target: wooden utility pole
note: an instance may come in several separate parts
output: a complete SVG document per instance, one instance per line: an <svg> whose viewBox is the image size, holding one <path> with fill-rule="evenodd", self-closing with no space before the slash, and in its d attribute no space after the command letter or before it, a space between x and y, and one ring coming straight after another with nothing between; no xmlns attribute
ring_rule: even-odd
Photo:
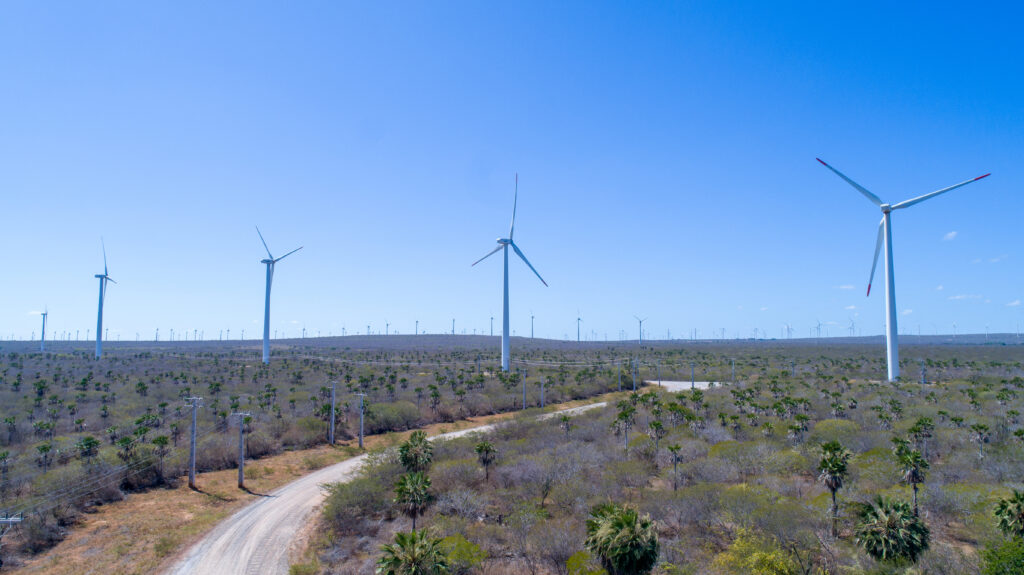
<svg viewBox="0 0 1024 575"><path fill-rule="evenodd" d="M197 421L197 409L202 406L202 398L198 397L190 397L185 400L192 409L192 419L190 441L189 467L188 484L191 489L196 490L195 478L196 470L196 443Z"/></svg>
<svg viewBox="0 0 1024 575"><path fill-rule="evenodd" d="M247 412L237 412L230 415L239 417L239 445L238 468L238 487L245 490L244 481L245 442L244 436L246 419L251 417L251 414Z"/></svg>

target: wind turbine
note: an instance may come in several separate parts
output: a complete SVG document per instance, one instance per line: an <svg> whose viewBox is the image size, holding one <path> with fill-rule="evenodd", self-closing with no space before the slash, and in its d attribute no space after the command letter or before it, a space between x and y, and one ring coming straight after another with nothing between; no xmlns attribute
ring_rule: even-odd
<svg viewBox="0 0 1024 575"><path fill-rule="evenodd" d="M582 321L579 310L578 309L577 326L577 343L580 343L580 325Z"/></svg>
<svg viewBox="0 0 1024 575"><path fill-rule="evenodd" d="M42 319L42 327L40 347L40 352L45 351L45 338L46 324L48 313L48 308L44 308L44 312L41 313Z"/></svg>
<svg viewBox="0 0 1024 575"><path fill-rule="evenodd" d="M275 264L293 253L302 249L301 246L293 250L278 258L274 258L257 226L257 232L268 254L268 258L260 261L266 265L266 285L265 308L262 363L269 364L270 360L270 344L269 340L270 318L270 302L271 288Z"/></svg>
<svg viewBox="0 0 1024 575"><path fill-rule="evenodd" d="M879 254L884 244L885 252L886 341L887 345L888 380L895 381L899 375L897 316L895 298L895 287L892 245L891 211L906 208L952 190L979 180L991 175L987 174L923 195L894 204L885 203L880 198L823 161L819 158L818 161L856 189L881 210L883 215L879 226L872 268L867 290L869 296Z"/></svg>
<svg viewBox="0 0 1024 575"><path fill-rule="evenodd" d="M95 358L100 359L102 355L103 327L103 308L107 282L117 283L109 277L105 252L105 245L101 237L101 245L103 250L104 264L104 273L95 275L99 280L99 296Z"/></svg>
<svg viewBox="0 0 1024 575"><path fill-rule="evenodd" d="M639 344L642 345L642 338L643 334L642 327L643 322L647 320L649 318L644 318L642 319L637 316L633 317L638 320L639 326Z"/></svg>
<svg viewBox="0 0 1024 575"><path fill-rule="evenodd" d="M513 241L515 216L517 204L518 174L516 174L513 213L510 228L509 237L497 239L498 246L493 250L472 264L473 267L500 250L503 251L504 261L503 300L502 352L502 371L509 371L510 354L509 319L509 286L508 263L508 249L510 245L514 251L535 274L546 287L548 285Z"/></svg>

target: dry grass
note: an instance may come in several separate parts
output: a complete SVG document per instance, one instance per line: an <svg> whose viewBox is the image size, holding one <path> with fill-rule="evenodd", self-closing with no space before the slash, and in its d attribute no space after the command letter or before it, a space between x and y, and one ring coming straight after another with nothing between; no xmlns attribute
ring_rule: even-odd
<svg viewBox="0 0 1024 575"><path fill-rule="evenodd" d="M237 469L200 474L197 478L198 491L190 490L183 479L179 487L171 489L155 489L130 495L123 500L96 508L71 529L67 538L53 548L16 566L8 565L13 573L67 575L127 575L158 572L170 566L175 557L228 516L259 497L303 476L314 469L342 461L358 454L357 442L352 440L333 447L321 446L306 450L286 452L246 463L246 485L250 492L237 488ZM433 424L423 428L430 436L492 423L514 417L516 413L503 413L442 424ZM366 449L394 446L407 438L411 431L365 437ZM620 394L612 394L550 406L543 411L550 411L610 400Z"/></svg>

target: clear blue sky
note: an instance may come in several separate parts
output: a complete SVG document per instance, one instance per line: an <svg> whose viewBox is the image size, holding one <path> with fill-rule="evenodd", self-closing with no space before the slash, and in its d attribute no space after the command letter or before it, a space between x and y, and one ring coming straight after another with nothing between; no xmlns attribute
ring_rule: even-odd
<svg viewBox="0 0 1024 575"><path fill-rule="evenodd" d="M0 4L0 203L5 253L0 335L26 338L39 329L38 311L49 306L51 331L94 329L102 234L114 280L105 307L111 339L195 329L256 337L262 323L265 254L253 226L258 223L276 256L301 244L306 248L279 264L274 282L272 328L290 336L384 328L410 333L417 318L426 331L488 329L491 314L500 330L501 266L498 256L471 268L507 232L515 172L521 175L517 242L551 286L545 289L521 262L511 261L512 330L527 336L532 309L538 337L574 337L578 309L586 337L636 337L634 314L646 317L649 337L718 331L749 337L755 328L777 337L786 322L802 337L819 319L832 334L845 333L851 317L864 335L882 333L883 291L864 298L879 210L814 160L820 156L886 200L896 202L982 174L993 177L893 215L900 331L1011 331L1024 320L1021 224L1024 211L1024 42L1019 5L794 3L312 2L9 2Z"/></svg>

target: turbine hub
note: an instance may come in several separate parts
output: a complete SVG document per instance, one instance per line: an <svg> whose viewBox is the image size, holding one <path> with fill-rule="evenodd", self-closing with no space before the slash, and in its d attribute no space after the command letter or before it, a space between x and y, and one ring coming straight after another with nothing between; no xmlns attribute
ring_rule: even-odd
<svg viewBox="0 0 1024 575"><path fill-rule="evenodd" d="M510 239L503 238L499 238L498 240L497 238L497 243L503 245L507 245L511 243Z"/></svg>
<svg viewBox="0 0 1024 575"><path fill-rule="evenodd" d="M273 260L268 259L264 259L259 263L268 264L274 263Z"/></svg>
<svg viewBox="0 0 1024 575"><path fill-rule="evenodd" d="M880 207L882 212L885 213L890 213L893 207L889 204L882 204Z"/></svg>

